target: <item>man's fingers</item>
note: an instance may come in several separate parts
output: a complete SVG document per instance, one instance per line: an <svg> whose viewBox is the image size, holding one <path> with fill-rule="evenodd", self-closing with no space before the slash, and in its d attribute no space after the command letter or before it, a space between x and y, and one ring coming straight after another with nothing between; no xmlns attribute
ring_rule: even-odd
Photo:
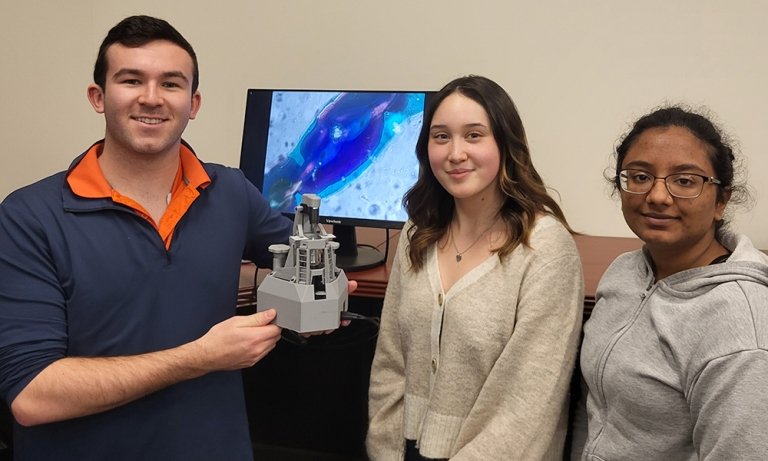
<svg viewBox="0 0 768 461"><path fill-rule="evenodd" d="M246 316L243 316L244 321L242 326L250 326L255 327L264 326L269 324L275 319L276 315L275 309L270 309L265 311Z"/></svg>

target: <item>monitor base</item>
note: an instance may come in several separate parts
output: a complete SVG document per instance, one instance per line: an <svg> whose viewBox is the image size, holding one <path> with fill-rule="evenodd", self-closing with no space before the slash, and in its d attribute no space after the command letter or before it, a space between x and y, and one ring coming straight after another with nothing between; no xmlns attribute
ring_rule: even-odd
<svg viewBox="0 0 768 461"><path fill-rule="evenodd" d="M358 245L356 248L356 254L336 254L336 266L342 269L347 273L361 271L373 268L381 265L385 263L384 255L378 250L372 247Z"/></svg>

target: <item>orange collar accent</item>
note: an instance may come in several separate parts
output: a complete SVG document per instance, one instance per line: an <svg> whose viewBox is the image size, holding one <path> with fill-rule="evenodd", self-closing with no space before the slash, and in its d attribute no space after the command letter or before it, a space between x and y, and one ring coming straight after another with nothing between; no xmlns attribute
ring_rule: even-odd
<svg viewBox="0 0 768 461"><path fill-rule="evenodd" d="M210 178L197 157L195 155L186 145L181 144L180 149L180 156L181 170L183 174L183 178L188 187L195 189L200 188L206 188L211 182Z"/></svg>
<svg viewBox="0 0 768 461"><path fill-rule="evenodd" d="M78 164L71 168L67 176L67 181L70 187L75 194L81 197L88 198L104 198L112 196L112 188L104 176L98 162L98 158L101 154L104 146L103 142L93 145L86 153Z"/></svg>
<svg viewBox="0 0 768 461"><path fill-rule="evenodd" d="M200 162L191 150L183 144L180 146L179 159L179 167L171 189L171 196L168 206L159 223L155 223L144 207L134 200L121 194L110 185L104 176L97 159L103 150L103 142L96 144L89 149L78 164L69 171L67 181L74 194L84 198L111 198L114 202L127 206L149 221L157 230L168 248L170 244L175 227L194 201L199 195L198 188L206 188L211 182L210 178Z"/></svg>

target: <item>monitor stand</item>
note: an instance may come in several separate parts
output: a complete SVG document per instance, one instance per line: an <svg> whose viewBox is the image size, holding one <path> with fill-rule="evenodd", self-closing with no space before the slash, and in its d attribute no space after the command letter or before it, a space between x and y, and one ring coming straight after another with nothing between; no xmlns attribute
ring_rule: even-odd
<svg viewBox="0 0 768 461"><path fill-rule="evenodd" d="M335 239L341 246L336 251L336 266L348 272L352 272L366 270L384 264L385 260L384 256L378 249L368 246L359 246L357 243L355 226L347 225L339 225L337 224L333 226L333 232Z"/></svg>

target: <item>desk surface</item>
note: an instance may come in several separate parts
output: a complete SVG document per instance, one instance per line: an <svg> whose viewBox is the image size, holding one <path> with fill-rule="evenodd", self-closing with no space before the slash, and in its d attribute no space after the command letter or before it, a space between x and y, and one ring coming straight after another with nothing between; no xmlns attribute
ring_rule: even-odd
<svg viewBox="0 0 768 461"><path fill-rule="evenodd" d="M607 237L583 235L575 235L574 239L581 257L585 282L585 300L594 301L597 285L601 276L610 263L619 255L625 252L636 250L642 246L642 242L638 238ZM387 282L397 237L390 237L396 241L390 244L390 254L386 264L369 270L347 274L349 278L358 281L359 286L357 294L363 296L370 296L383 297Z"/></svg>
<svg viewBox="0 0 768 461"><path fill-rule="evenodd" d="M636 238L577 235L574 239L580 254L584 273L585 285L585 304L591 306L594 302L597 285L601 276L610 263L620 254L640 248L643 242ZM390 269L400 231L389 231L390 244L388 259L386 264L368 270L348 273L347 278L358 281L358 288L354 296L383 298L385 293ZM386 238L386 231L381 229L358 228L358 242L372 245L383 251L385 246ZM249 301L248 291L252 292L256 275L255 268L252 264L244 264L240 279L241 295L238 305Z"/></svg>

